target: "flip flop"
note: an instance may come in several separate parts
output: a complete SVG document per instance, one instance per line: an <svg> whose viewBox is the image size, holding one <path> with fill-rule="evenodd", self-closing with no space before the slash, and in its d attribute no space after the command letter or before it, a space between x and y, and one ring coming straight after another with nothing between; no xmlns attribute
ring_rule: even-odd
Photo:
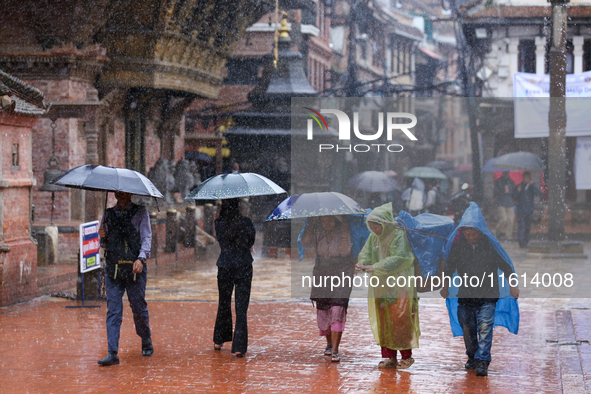
<svg viewBox="0 0 591 394"><path fill-rule="evenodd" d="M332 353L331 358L331 362L340 362L340 357L338 353Z"/></svg>
<svg viewBox="0 0 591 394"><path fill-rule="evenodd" d="M387 359L389 360L382 361L378 364L378 368L396 368L398 367L398 363L393 359Z"/></svg>
<svg viewBox="0 0 591 394"><path fill-rule="evenodd" d="M332 354L332 346L327 346L325 349L323 354L326 356L331 356Z"/></svg>
<svg viewBox="0 0 591 394"><path fill-rule="evenodd" d="M410 367L414 362L415 361L412 357L407 359L402 359L398 364L398 369L406 369Z"/></svg>

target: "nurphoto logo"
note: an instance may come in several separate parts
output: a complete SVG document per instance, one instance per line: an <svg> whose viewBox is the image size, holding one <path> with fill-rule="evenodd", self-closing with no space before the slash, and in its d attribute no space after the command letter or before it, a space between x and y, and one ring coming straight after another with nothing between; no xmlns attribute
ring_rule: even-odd
<svg viewBox="0 0 591 394"><path fill-rule="evenodd" d="M308 115L313 119L308 119L307 124L307 140L313 140L314 130L314 120L322 131L328 131L328 126L323 114L330 114L336 116L338 123L338 138L342 141L351 141L351 122L349 117L344 111L333 109L321 109L318 111L308 107L304 107ZM417 139L410 129L417 125L417 120L416 116L410 113L402 112L388 112L385 117L386 119L386 139L391 142L395 133L401 131L409 140L416 141ZM341 146L332 144L319 144L319 152L330 150L338 151L359 152L368 152L372 150L380 151L381 147L391 153L402 152L403 146L399 144L375 144L349 144ZM378 140L382 137L384 130L384 112L378 112L378 122L377 131L372 134L365 134L360 131L359 124L359 112L353 112L353 133L356 138L363 141L374 141ZM409 119L410 122L402 123L398 123L402 119Z"/></svg>

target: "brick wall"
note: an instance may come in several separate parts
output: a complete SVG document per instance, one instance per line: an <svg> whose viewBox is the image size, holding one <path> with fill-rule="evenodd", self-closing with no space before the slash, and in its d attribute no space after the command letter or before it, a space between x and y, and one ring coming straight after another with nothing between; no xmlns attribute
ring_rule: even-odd
<svg viewBox="0 0 591 394"><path fill-rule="evenodd" d="M37 252L36 245L29 239L13 242L6 242L7 246L11 249L10 253L0 253L0 307L27 301L40 295L37 284Z"/></svg>

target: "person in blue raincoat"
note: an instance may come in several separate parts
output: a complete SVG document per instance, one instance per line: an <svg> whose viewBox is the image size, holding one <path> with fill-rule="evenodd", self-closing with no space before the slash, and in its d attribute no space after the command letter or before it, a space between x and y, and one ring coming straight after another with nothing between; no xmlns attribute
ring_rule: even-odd
<svg viewBox="0 0 591 394"><path fill-rule="evenodd" d="M511 260L498 241L487 228L486 222L477 204L472 201L461 219L459 225L449 237L445 247L446 258L445 275L454 275L455 280L451 280L450 287L442 287L441 294L445 299L454 336L463 335L468 359L465 365L465 369L476 369L476 376L486 376L491 358L493 327L504 326L512 333L517 334L519 322L519 313L517 301L519 289L511 285L508 280L515 271Z"/></svg>

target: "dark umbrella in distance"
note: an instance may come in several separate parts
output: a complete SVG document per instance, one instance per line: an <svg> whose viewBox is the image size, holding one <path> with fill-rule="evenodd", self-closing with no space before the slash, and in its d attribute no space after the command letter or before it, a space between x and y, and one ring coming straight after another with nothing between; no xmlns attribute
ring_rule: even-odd
<svg viewBox="0 0 591 394"><path fill-rule="evenodd" d="M397 188L397 181L383 172L377 171L366 171L358 174L349 180L348 184L355 189L370 192L388 192Z"/></svg>
<svg viewBox="0 0 591 394"><path fill-rule="evenodd" d="M235 174L225 174L214 176L204 181L196 188L191 191L185 200L210 200L227 199L247 197L280 194L287 193L286 191L269 179L261 175L254 173L239 173Z"/></svg>
<svg viewBox="0 0 591 394"><path fill-rule="evenodd" d="M482 170L484 172L506 171L508 171L508 170L500 168L495 167L494 163L496 162L497 158L493 158L489 160L483 165Z"/></svg>
<svg viewBox="0 0 591 394"><path fill-rule="evenodd" d="M454 169L454 166L452 162L445 161L441 160L435 160L437 161L432 161L426 164L425 167L428 167L435 168L441 171L452 170Z"/></svg>
<svg viewBox="0 0 591 394"><path fill-rule="evenodd" d="M270 221L323 216L346 215L366 214L368 212L355 201L349 197L337 192L321 192L319 193L305 193L301 195L296 195L288 197L278 205L268 217L265 221Z"/></svg>
<svg viewBox="0 0 591 394"><path fill-rule="evenodd" d="M494 167L504 170L529 171L541 171L543 167L543 162L538 156L530 152L520 151L506 154L497 158L494 163Z"/></svg>

